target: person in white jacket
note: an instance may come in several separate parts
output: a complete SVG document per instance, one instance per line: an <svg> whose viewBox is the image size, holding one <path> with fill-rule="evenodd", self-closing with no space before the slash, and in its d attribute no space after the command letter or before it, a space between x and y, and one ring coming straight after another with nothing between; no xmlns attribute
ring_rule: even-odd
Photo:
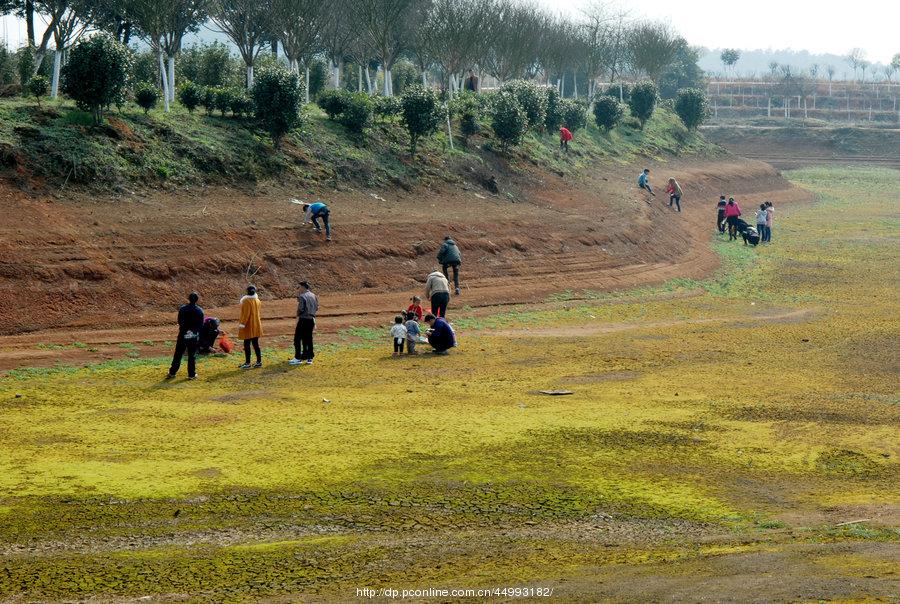
<svg viewBox="0 0 900 604"><path fill-rule="evenodd" d="M425 286L425 297L431 301L431 311L433 315L440 317L445 317L447 308L450 300L450 286L447 277L445 277L441 270L434 270L427 278Z"/></svg>

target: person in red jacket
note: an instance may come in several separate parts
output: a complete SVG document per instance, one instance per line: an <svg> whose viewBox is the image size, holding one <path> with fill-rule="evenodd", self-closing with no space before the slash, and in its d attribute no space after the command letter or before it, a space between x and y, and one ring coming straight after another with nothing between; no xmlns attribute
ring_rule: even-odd
<svg viewBox="0 0 900 604"><path fill-rule="evenodd" d="M736 201L731 197L725 207L725 217L728 225L729 237L729 241L737 240L737 221L742 213L740 208Z"/></svg>
<svg viewBox="0 0 900 604"><path fill-rule="evenodd" d="M417 321L422 322L424 315L423 307L421 305L422 299L418 296L413 296L411 300L412 304L410 304L406 312L409 313L414 313Z"/></svg>
<svg viewBox="0 0 900 604"><path fill-rule="evenodd" d="M563 151L568 152L568 144L573 138L572 132L564 126L560 128L560 149Z"/></svg>

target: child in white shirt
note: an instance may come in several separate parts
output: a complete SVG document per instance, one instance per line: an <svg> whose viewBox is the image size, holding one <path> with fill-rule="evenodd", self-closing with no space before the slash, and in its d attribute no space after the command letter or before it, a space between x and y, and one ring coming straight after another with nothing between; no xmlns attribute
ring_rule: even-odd
<svg viewBox="0 0 900 604"><path fill-rule="evenodd" d="M395 318L395 323L391 329L390 334L393 340L393 356L402 355L407 335L407 329L404 324L404 317L398 314Z"/></svg>

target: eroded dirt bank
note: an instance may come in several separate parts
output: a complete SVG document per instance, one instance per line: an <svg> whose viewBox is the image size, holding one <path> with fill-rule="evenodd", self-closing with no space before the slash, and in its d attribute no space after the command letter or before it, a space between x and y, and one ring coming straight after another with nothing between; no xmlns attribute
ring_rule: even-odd
<svg viewBox="0 0 900 604"><path fill-rule="evenodd" d="M452 233L464 251L463 295L452 303L458 308L541 301L554 292L615 289L663 281L676 276L701 277L714 270L717 260L706 244L713 231L714 203L720 193L733 194L748 208L766 198L781 203L808 199L809 194L788 184L777 171L762 162L734 159L716 162L686 161L650 164L659 193L649 205L633 184L636 167L619 167L571 182L549 173L529 180L515 199L464 186L456 191L391 194L374 191L348 191L324 195L333 209L335 242L327 244L301 225L300 208L287 202L288 197L312 198L308 191L272 190L256 198L226 190L122 200L28 198L10 187L0 188L0 206L6 218L0 228L0 298L7 301L0 310L0 368L84 360L84 350L40 350L37 345L84 343L94 348L126 342L171 340L172 312L190 289L200 291L207 310L228 321L235 318L236 303L249 279L261 287L269 335L287 334L292 330L295 284L309 278L323 299L321 330L331 332L353 325L379 324L422 287L425 275L435 267L434 254L443 235ZM684 213L679 215L667 208L661 186L670 174L678 178L685 190Z"/></svg>

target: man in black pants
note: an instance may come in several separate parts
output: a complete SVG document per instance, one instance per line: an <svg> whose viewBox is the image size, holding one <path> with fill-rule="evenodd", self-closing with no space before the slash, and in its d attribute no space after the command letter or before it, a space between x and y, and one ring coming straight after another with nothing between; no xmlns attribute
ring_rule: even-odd
<svg viewBox="0 0 900 604"><path fill-rule="evenodd" d="M449 280L448 266L453 269L453 276L456 296L460 295L459 273L459 269L461 265L461 253L455 241L449 235L444 238L444 241L437 255L438 262L442 267L444 276Z"/></svg>
<svg viewBox="0 0 900 604"><path fill-rule="evenodd" d="M313 335L316 323L315 318L318 310L319 302L317 297L311 290L311 286L307 280L300 283L297 312L298 320L294 337L295 357L289 361L289 365L313 364L314 354Z"/></svg>
<svg viewBox="0 0 900 604"><path fill-rule="evenodd" d="M196 359L199 343L199 337L204 321L204 310L197 305L200 295L193 291L189 296L189 303L181 306L178 313L178 320L179 330L174 355L167 379L173 379L180 368L182 358L186 351L188 356L187 366L188 370L188 380L196 380Z"/></svg>

